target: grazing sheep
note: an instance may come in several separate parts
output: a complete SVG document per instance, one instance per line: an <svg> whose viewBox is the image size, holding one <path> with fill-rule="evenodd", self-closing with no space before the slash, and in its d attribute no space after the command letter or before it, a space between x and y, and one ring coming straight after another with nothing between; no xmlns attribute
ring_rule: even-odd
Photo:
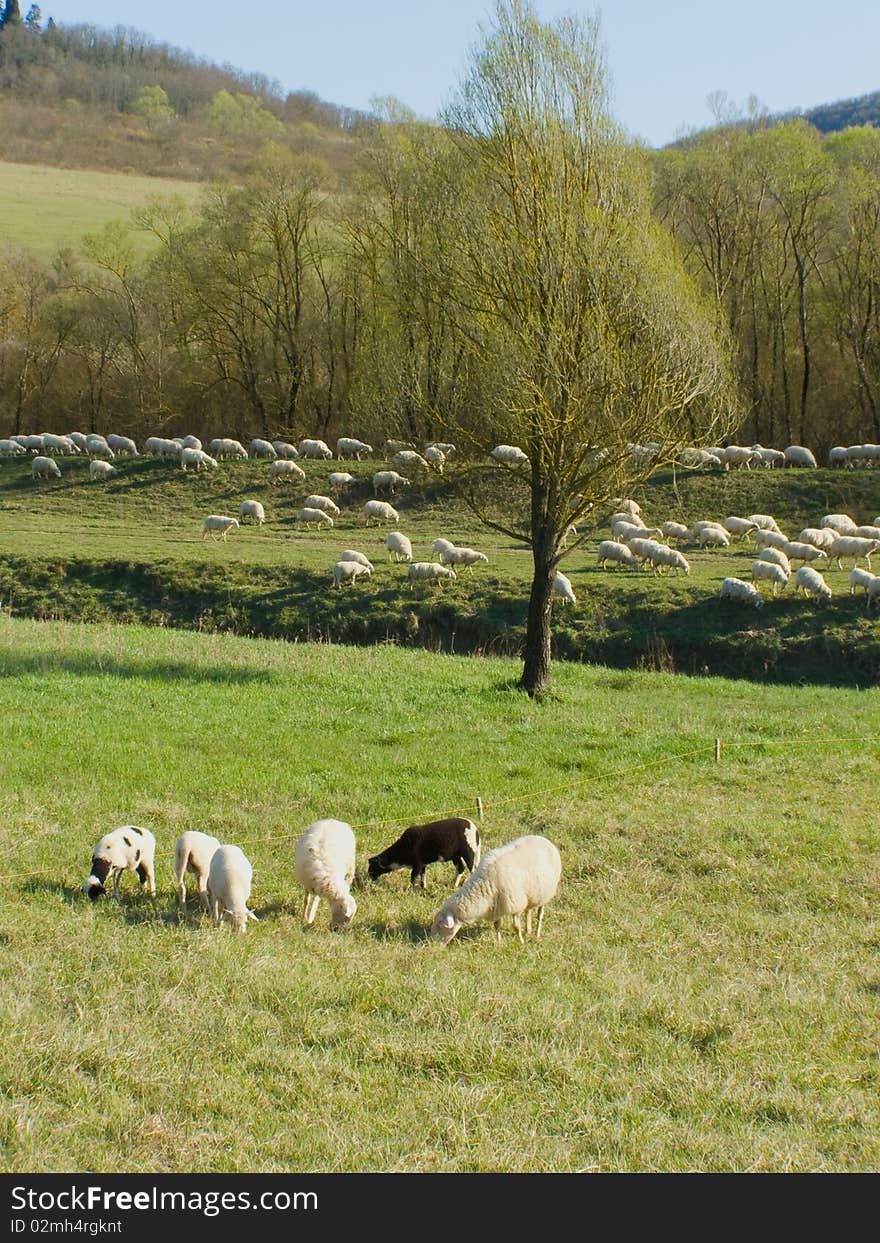
<svg viewBox="0 0 880 1243"><path fill-rule="evenodd" d="M259 526L265 521L265 513L264 506L258 501L250 499L242 502L239 508L239 518L242 522L248 517Z"/></svg>
<svg viewBox="0 0 880 1243"><path fill-rule="evenodd" d="M783 550L791 562L799 561L805 563L824 558L827 562L828 554L825 550L807 542L789 541L781 546Z"/></svg>
<svg viewBox="0 0 880 1243"><path fill-rule="evenodd" d="M453 443L435 442L427 442L425 447L426 451L425 455L427 458L427 450L432 449L438 449L444 456L444 458L448 458L452 453L456 452L456 447Z"/></svg>
<svg viewBox="0 0 880 1243"><path fill-rule="evenodd" d="M408 537L397 531L393 531L386 536L385 545L389 552L389 559L393 558L397 562L403 561L412 562L412 544Z"/></svg>
<svg viewBox="0 0 880 1243"><path fill-rule="evenodd" d="M701 528L698 535L698 542L700 549L719 546L726 547L730 545L730 537L726 529L722 526L715 524L710 524Z"/></svg>
<svg viewBox="0 0 880 1243"><path fill-rule="evenodd" d="M306 497L303 503L304 508L320 509L334 517L340 515L340 509L332 499L326 496L318 494L314 494Z"/></svg>
<svg viewBox="0 0 880 1243"><path fill-rule="evenodd" d="M338 438L336 444L337 459L340 460L350 456L359 461L361 460L361 455L370 456L373 452L373 447L355 438L345 437Z"/></svg>
<svg viewBox="0 0 880 1243"><path fill-rule="evenodd" d="M790 445L784 451L785 465L795 467L817 468L817 463L813 454L808 448L798 445Z"/></svg>
<svg viewBox="0 0 880 1243"><path fill-rule="evenodd" d="M300 441L298 448L301 458L320 460L325 460L332 459L333 455L331 451L324 441L317 439L304 439Z"/></svg>
<svg viewBox="0 0 880 1243"><path fill-rule="evenodd" d="M272 446L276 453L278 459L285 460L296 460L299 456L298 451L291 443L279 440L272 441Z"/></svg>
<svg viewBox="0 0 880 1243"><path fill-rule="evenodd" d="M414 448L414 445L409 442L399 441L401 440L388 439L385 443L383 449L384 456L388 459L395 453L401 450Z"/></svg>
<svg viewBox="0 0 880 1243"><path fill-rule="evenodd" d="M394 454L390 460L390 465L394 470L408 468L418 470L422 469L429 470L429 464L423 456L413 450L403 449Z"/></svg>
<svg viewBox="0 0 880 1243"><path fill-rule="evenodd" d="M75 431L68 434L68 438L75 444L80 453L85 453L87 450L86 437L82 432Z"/></svg>
<svg viewBox="0 0 880 1243"><path fill-rule="evenodd" d="M767 548L777 548L784 549L789 542L788 537L781 531L768 530L758 529L755 534L755 543L756 549Z"/></svg>
<svg viewBox="0 0 880 1243"><path fill-rule="evenodd" d="M433 541L432 546L432 551L436 554L441 564L444 563L447 555L455 546L452 542L443 538L438 538Z"/></svg>
<svg viewBox="0 0 880 1243"><path fill-rule="evenodd" d="M353 582L361 576L369 576L372 572L372 567L364 565L357 561L341 560L334 564L332 571L333 583L336 588L340 588L343 582Z"/></svg>
<svg viewBox="0 0 880 1243"><path fill-rule="evenodd" d="M248 460L248 454L244 447L239 441L229 438L220 438L210 441L209 448L210 453L219 460Z"/></svg>
<svg viewBox="0 0 880 1243"><path fill-rule="evenodd" d="M880 524L867 524L859 526L852 534L858 537L872 539L880 539Z"/></svg>
<svg viewBox="0 0 880 1243"><path fill-rule="evenodd" d="M389 504L375 500L365 502L362 512L366 525L370 525L371 521L399 523L399 513Z"/></svg>
<svg viewBox="0 0 880 1243"><path fill-rule="evenodd" d="M642 514L641 507L635 500L628 498L613 498L609 503L615 506L618 511L637 517Z"/></svg>
<svg viewBox="0 0 880 1243"><path fill-rule="evenodd" d="M872 569L870 557L880 549L880 540L864 538L855 536L839 536L833 543L828 551L828 558L836 561L838 568L842 570L841 557L853 557L854 567L860 559L864 559L869 569Z"/></svg>
<svg viewBox="0 0 880 1243"><path fill-rule="evenodd" d="M804 528L799 534L797 538L799 542L807 543L812 545L827 552L837 536L835 532L829 528Z"/></svg>
<svg viewBox="0 0 880 1243"><path fill-rule="evenodd" d="M848 452L847 447L841 446L835 446L829 449L827 457L827 465L830 467L843 467L847 468L851 465L848 460Z"/></svg>
<svg viewBox="0 0 880 1243"><path fill-rule="evenodd" d="M526 915L526 935L531 932L531 910L537 910L535 937L540 938L545 908L556 895L561 877L561 858L555 845L541 835L526 835L489 851L462 886L449 897L434 917L431 934L445 945L449 944L461 929L482 920L493 921L500 941L502 918L511 914L520 942L523 942L522 914Z"/></svg>
<svg viewBox="0 0 880 1243"><path fill-rule="evenodd" d="M743 541L747 542L752 534L757 528L756 524L748 519L736 516L729 516L723 521L722 526L729 532L731 536L739 536Z"/></svg>
<svg viewBox="0 0 880 1243"><path fill-rule="evenodd" d="M774 564L782 568L788 578L791 574L791 566L788 557L782 549L774 548L769 548L764 550L758 555L758 560Z"/></svg>
<svg viewBox="0 0 880 1243"><path fill-rule="evenodd" d="M404 867L411 869L410 884L426 889L426 867L438 861L452 861L456 864L455 889L465 879L465 869L472 873L480 861L481 839L479 828L468 818L448 818L424 824L409 826L392 845L369 859L368 868L369 878L374 881L383 875Z"/></svg>
<svg viewBox="0 0 880 1243"><path fill-rule="evenodd" d="M186 903L185 875L188 871L195 877L199 902L207 913L208 905L207 884L211 860L220 843L217 838L199 831L184 831L175 842L174 859L175 873L178 886L178 905L183 908Z"/></svg>
<svg viewBox="0 0 880 1243"><path fill-rule="evenodd" d="M627 542L632 538L641 538L645 537L647 529L640 519L631 519L625 516L615 516L611 523L611 533L613 541L622 542ZM662 531L658 530L658 535L662 537Z"/></svg>
<svg viewBox="0 0 880 1243"><path fill-rule="evenodd" d="M322 509L311 507L303 507L298 512L295 520L298 525L302 525L307 529L313 527L333 527L334 523L333 518Z"/></svg>
<svg viewBox="0 0 880 1243"><path fill-rule="evenodd" d="M46 433L43 436L43 449L47 454L65 456L77 455L79 450L75 443L67 436L62 436Z"/></svg>
<svg viewBox="0 0 880 1243"><path fill-rule="evenodd" d="M723 450L722 461L725 469L729 470L733 466L750 470L752 462L761 461L753 449L742 446L731 445Z"/></svg>
<svg viewBox="0 0 880 1243"><path fill-rule="evenodd" d="M446 551L443 560L445 564L471 569L475 565L481 563L488 563L488 557L483 553L468 547L453 547Z"/></svg>
<svg viewBox="0 0 880 1243"><path fill-rule="evenodd" d="M690 529L683 524L675 521L670 521L661 523L660 528L662 534L667 540L674 539L680 542L689 544L693 542L693 538Z"/></svg>
<svg viewBox="0 0 880 1243"><path fill-rule="evenodd" d="M831 590L820 573L806 565L798 569L794 576L795 585L805 594L817 602L831 598L832 594Z"/></svg>
<svg viewBox="0 0 880 1243"><path fill-rule="evenodd" d="M577 599L570 581L566 575L557 570L554 580L551 594L559 597L563 606L567 604L573 605L577 604Z"/></svg>
<svg viewBox="0 0 880 1243"><path fill-rule="evenodd" d="M92 481L106 481L119 473L117 469L108 462L96 459L89 462L89 476Z"/></svg>
<svg viewBox="0 0 880 1243"><path fill-rule="evenodd" d="M90 874L83 884L83 892L93 901L106 892L106 884L108 877L112 880L114 898L119 898L119 882L122 873L127 870L136 871L142 887L147 886L151 896L155 896L154 858L156 845L154 836L149 830L133 825L126 825L112 831L101 838L93 852Z"/></svg>
<svg viewBox="0 0 880 1243"><path fill-rule="evenodd" d="M642 563L646 561L650 561L653 554L666 546L653 539L636 537L627 539L627 545L635 557Z"/></svg>
<svg viewBox="0 0 880 1243"><path fill-rule="evenodd" d="M752 582L756 583L761 580L768 581L772 584L772 592L775 597L780 586L784 591L788 584L789 576L782 567L759 558L752 564Z"/></svg>
<svg viewBox="0 0 880 1243"><path fill-rule="evenodd" d="M865 591L867 596L868 590L873 580L876 576L869 571L854 567L849 573L850 594L855 594L858 587L862 587Z"/></svg>
<svg viewBox="0 0 880 1243"><path fill-rule="evenodd" d="M425 450L424 457L426 461L438 471L442 475L447 456L435 445L430 445Z"/></svg>
<svg viewBox="0 0 880 1243"><path fill-rule="evenodd" d="M251 458L266 459L272 461L276 460L278 456L277 451L271 443L263 439L255 438L250 442L249 451Z"/></svg>
<svg viewBox="0 0 880 1243"><path fill-rule="evenodd" d="M295 846L294 875L305 891L303 918L307 926L312 925L321 898L325 898L331 906L331 928L342 931L350 926L358 907L349 890L355 873L356 840L350 824L334 819L323 819L309 824Z"/></svg>
<svg viewBox="0 0 880 1243"><path fill-rule="evenodd" d="M426 581L431 582L439 588L444 580L455 580L457 576L455 571L435 562L414 562L409 565L407 575L411 590L413 589L416 581Z"/></svg>
<svg viewBox="0 0 880 1243"><path fill-rule="evenodd" d="M770 469L777 465L784 465L785 461L785 456L784 452L774 449L764 448L760 446L755 446L753 450L755 455L754 459L758 465Z"/></svg>
<svg viewBox="0 0 880 1243"><path fill-rule="evenodd" d="M274 485L285 479L305 479L306 476L304 471L295 461L283 460L278 459L272 462L269 469L269 482Z"/></svg>
<svg viewBox="0 0 880 1243"><path fill-rule="evenodd" d="M0 457L19 457L27 455L27 451L24 446L15 441L11 439L0 439Z"/></svg>
<svg viewBox="0 0 880 1243"><path fill-rule="evenodd" d="M245 933L248 918L258 922L258 917L246 906L250 897L253 871L251 863L238 846L226 844L218 846L211 857L206 888L208 902L215 924L219 925L224 919L228 919L239 933Z"/></svg>
<svg viewBox="0 0 880 1243"><path fill-rule="evenodd" d="M605 570L609 562L616 564L622 564L637 569L639 564L638 560L625 544L611 540L604 540L599 543L597 551L597 560L600 567Z"/></svg>
<svg viewBox="0 0 880 1243"><path fill-rule="evenodd" d="M372 572L374 567L367 557L358 551L349 549L343 551L340 555L339 560L356 562L368 568Z"/></svg>
<svg viewBox="0 0 880 1243"><path fill-rule="evenodd" d="M851 535L856 531L857 525L849 515L840 513L842 514L830 514L823 517L820 522L820 527L824 528L828 528L835 531L840 535Z"/></svg>
<svg viewBox="0 0 880 1243"><path fill-rule="evenodd" d="M57 464L53 459L42 456L38 456L33 459L32 466L32 477L35 481L39 479L61 478L61 471Z"/></svg>
<svg viewBox="0 0 880 1243"><path fill-rule="evenodd" d="M492 449L489 455L497 462L504 465L518 467L524 464L528 464L529 459L525 453L517 446L504 445L498 445Z"/></svg>
<svg viewBox="0 0 880 1243"><path fill-rule="evenodd" d="M690 571L689 563L682 553L676 549L671 548L661 544L655 544L653 549L648 553L648 559L652 565L661 571L669 567L676 575L681 569L687 577Z"/></svg>
<svg viewBox="0 0 880 1243"><path fill-rule="evenodd" d="M729 599L741 603L751 603L757 608L762 607L764 602L759 592L752 583L733 577L728 577L723 580L719 593L719 599Z"/></svg>
<svg viewBox="0 0 880 1243"><path fill-rule="evenodd" d="M328 478L328 485L331 490L338 493L356 483L355 477L346 472L332 472Z"/></svg>
<svg viewBox="0 0 880 1243"><path fill-rule="evenodd" d="M115 457L115 453L103 436L98 434L86 434L86 451L90 457L105 460L111 460Z"/></svg>
<svg viewBox="0 0 880 1243"><path fill-rule="evenodd" d="M238 529L240 524L238 519L223 515L210 515L203 520L203 541L210 535L212 539L221 538L225 543L229 530Z"/></svg>
<svg viewBox="0 0 880 1243"><path fill-rule="evenodd" d="M753 514L747 516L747 520L752 523L761 530L781 533L778 525L775 519L772 515L762 514Z"/></svg>
<svg viewBox="0 0 880 1243"><path fill-rule="evenodd" d="M131 438L116 434L110 433L106 439L108 444L114 451L117 456L127 455L128 456L139 456L135 441Z"/></svg>
<svg viewBox="0 0 880 1243"><path fill-rule="evenodd" d="M195 466L197 473L204 468L216 469L218 465L217 459L209 455L199 448L184 446L181 451L179 460L183 471L187 472L189 466Z"/></svg>
<svg viewBox="0 0 880 1243"><path fill-rule="evenodd" d="M374 494L378 496L380 491L386 492L392 496L396 487L402 485L408 485L410 481L393 470L376 472L372 478L372 482L374 490Z"/></svg>

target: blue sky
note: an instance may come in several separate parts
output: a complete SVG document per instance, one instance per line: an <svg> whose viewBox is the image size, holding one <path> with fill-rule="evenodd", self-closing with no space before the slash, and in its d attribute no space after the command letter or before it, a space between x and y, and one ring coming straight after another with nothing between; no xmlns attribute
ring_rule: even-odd
<svg viewBox="0 0 880 1243"><path fill-rule="evenodd" d="M723 90L738 104L754 93L772 112L807 107L880 89L880 2L870 0L742 0L721 4L714 0L606 0L599 8L614 90L614 114L629 131L653 145L663 145L683 130L712 122L706 100L711 91ZM152 0L147 4L117 0L43 0L43 15L64 23L87 22L104 27L130 26L212 60L275 77L288 90L307 89L337 103L365 109L373 96L394 95L423 116L434 116L448 99L480 23L489 14L490 0L265 0L249 5L229 0ZM598 6L570 0L536 0L543 18L569 11L592 13ZM23 13L31 0L20 0Z"/></svg>

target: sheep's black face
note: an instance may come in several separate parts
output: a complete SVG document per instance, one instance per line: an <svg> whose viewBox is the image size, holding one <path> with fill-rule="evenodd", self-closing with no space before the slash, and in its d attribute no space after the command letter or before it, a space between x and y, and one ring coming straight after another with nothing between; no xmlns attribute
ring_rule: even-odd
<svg viewBox="0 0 880 1243"><path fill-rule="evenodd" d="M369 858L368 865L368 874L370 880L375 880L393 870L392 866L384 862L382 855L377 855Z"/></svg>
<svg viewBox="0 0 880 1243"><path fill-rule="evenodd" d="M83 889L85 893L91 901L96 901L106 892L105 887L96 877L91 876L84 882Z"/></svg>

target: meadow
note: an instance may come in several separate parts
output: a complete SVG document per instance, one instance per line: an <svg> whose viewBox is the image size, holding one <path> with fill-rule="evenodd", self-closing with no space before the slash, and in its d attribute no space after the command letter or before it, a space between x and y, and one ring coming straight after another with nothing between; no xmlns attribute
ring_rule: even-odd
<svg viewBox="0 0 880 1243"><path fill-rule="evenodd" d="M0 614L0 710L5 727L0 789L2 1019L0 1133L4 1170L300 1171L863 1170L880 1168L877 794L880 692L836 688L794 688L557 664L551 693L538 704L513 690L518 663L381 647L292 644L171 630L14 620ZM473 808L483 798L486 848L526 832L545 832L562 850L564 879L539 943L477 927L443 950L425 932L452 881L451 864L429 869L427 894L409 891L407 874L366 882L365 859L410 822ZM187 827L242 844L256 868L252 904L260 920L242 937L175 909L172 842ZM333 814L354 824L359 843L358 915L349 934L330 933L326 907L305 931L293 871L293 841L311 819ZM124 876L122 902L87 903L80 891L94 843L109 828L129 821L151 827L158 840L155 906Z"/></svg>

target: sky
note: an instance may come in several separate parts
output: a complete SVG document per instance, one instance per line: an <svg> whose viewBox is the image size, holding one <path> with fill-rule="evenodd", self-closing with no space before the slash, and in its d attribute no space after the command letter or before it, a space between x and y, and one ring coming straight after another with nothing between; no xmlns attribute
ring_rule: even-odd
<svg viewBox="0 0 880 1243"><path fill-rule="evenodd" d="M630 134L656 147L713 122L707 99L711 92L723 91L739 106L754 94L770 112L807 108L880 89L880 4L873 0L727 0L606 0L600 5L569 0L533 0L541 17L548 20L565 12L599 13L612 83L614 115ZM423 117L433 117L448 101L482 22L490 15L491 0L262 0L250 6L239 0L152 0L147 5L126 0L42 0L42 16L67 24L84 22L103 27L127 26L216 62L277 79L285 90L309 90L332 102L367 110L373 97L394 96ZM31 0L20 0L23 14Z"/></svg>

